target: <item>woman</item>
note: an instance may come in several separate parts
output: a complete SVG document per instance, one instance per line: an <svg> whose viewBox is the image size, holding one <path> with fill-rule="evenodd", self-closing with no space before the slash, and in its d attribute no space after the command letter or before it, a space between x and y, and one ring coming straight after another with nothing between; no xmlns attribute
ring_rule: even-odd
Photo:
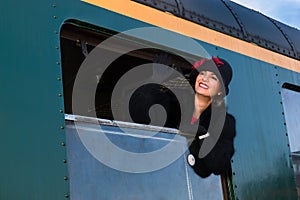
<svg viewBox="0 0 300 200"><path fill-rule="evenodd" d="M212 57L212 59L204 59L194 64L190 77L190 82L193 86L195 91L194 104L190 125L194 126L198 125L197 133L189 147L190 154L188 156L188 163L200 177L208 177L211 173L218 175L224 173L230 169L230 165L231 159L234 153L234 148L233 144L235 135L235 121L234 117L226 112L224 97L228 94L229 90L228 86L232 78L232 70L230 65L223 59Z"/></svg>

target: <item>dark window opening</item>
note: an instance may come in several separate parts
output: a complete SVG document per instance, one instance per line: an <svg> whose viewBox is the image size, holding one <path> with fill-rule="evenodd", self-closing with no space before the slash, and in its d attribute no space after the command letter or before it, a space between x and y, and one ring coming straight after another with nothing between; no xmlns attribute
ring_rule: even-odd
<svg viewBox="0 0 300 200"><path fill-rule="evenodd" d="M128 116L122 116L124 109L130 109L130 116L134 122L139 123L146 124L150 123L148 110L143 108L149 108L156 104L163 106L167 113L167 118L164 125L152 121L150 125L158 125L172 128L176 128L180 122L180 108L179 103L176 99L175 95L166 86L180 90L184 92L189 85L183 83L184 80L172 75L163 81L161 85L157 84L152 84L144 85L141 82L141 87L134 91L132 97L136 97L138 101L134 102L131 97L129 106L123 105L122 99L131 92L131 88L130 84L126 85L125 89L120 92L119 101L111 103L112 93L118 81L129 71L136 67L144 64L159 63L167 65L171 68L181 73L188 81L188 75L191 69L191 64L186 60L180 56L176 55L164 50L162 46L141 41L124 39L120 38L118 42L105 47L107 52L117 52L124 47L137 45L139 50L131 51L122 55L112 62L101 76L95 72L95 77L91 77L91 81L98 85L94 98L95 105L88 105L78 113L72 112L72 98L74 83L80 67L86 57L97 45L116 33L109 30L98 28L96 32L95 27L79 23L68 22L63 25L61 32L61 43L63 82L65 109L65 114L71 114L94 117L93 114L94 112L98 118L123 121L133 121L128 120ZM159 98L142 104L139 100L139 95L143 91L147 95L147 91L157 93ZM153 68L149 67L147 72L150 76L154 73ZM113 114L112 109L117 113L118 118ZM82 88L83 91L89 89L84 86ZM168 58L163 60L159 56ZM190 59L195 59L192 55ZM82 92L83 96L86 93Z"/></svg>

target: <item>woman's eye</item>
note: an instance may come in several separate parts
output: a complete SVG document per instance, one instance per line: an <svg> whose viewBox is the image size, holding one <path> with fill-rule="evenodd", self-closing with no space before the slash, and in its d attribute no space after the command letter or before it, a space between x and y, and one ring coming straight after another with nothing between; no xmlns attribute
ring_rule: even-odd
<svg viewBox="0 0 300 200"><path fill-rule="evenodd" d="M218 78L214 76L211 77L211 78L216 81L218 80Z"/></svg>

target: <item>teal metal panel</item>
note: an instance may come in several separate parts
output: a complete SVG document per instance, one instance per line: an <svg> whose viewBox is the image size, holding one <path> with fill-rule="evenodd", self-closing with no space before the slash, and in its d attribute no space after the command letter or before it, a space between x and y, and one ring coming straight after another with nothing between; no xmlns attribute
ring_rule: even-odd
<svg viewBox="0 0 300 200"><path fill-rule="evenodd" d="M284 83L289 83L291 84L300 86L300 73L295 72L290 70L279 67L277 68L278 70L278 80L281 87Z"/></svg>
<svg viewBox="0 0 300 200"><path fill-rule="evenodd" d="M1 25L0 36L1 40L0 87L1 94L0 103L0 125L1 129L0 152L1 161L0 170L0 200L17 200L22 199L41 200L65 199L69 189L68 182L63 179L67 174L67 165L63 161L66 157L66 148L60 144L65 141L64 127L63 103L61 77L59 45L59 24L54 17L58 14L50 1L22 1L18 2L6 1L1 3L0 10L0 21Z"/></svg>
<svg viewBox="0 0 300 200"><path fill-rule="evenodd" d="M229 112L235 116L237 121L237 136L235 142L236 152L232 160L233 178L233 185L236 199L297 199L297 195L296 190L291 163L287 134L282 113L283 109L281 102L281 87L277 67L245 56L227 51L221 49L218 53L227 59L233 67L234 74L232 82L230 86L230 93L227 99Z"/></svg>

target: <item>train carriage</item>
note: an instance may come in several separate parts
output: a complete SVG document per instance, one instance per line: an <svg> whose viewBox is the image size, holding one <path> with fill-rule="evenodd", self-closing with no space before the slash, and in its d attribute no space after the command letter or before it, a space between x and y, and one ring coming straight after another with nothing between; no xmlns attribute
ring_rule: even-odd
<svg viewBox="0 0 300 200"><path fill-rule="evenodd" d="M142 199L297 199L299 186L299 159L300 61L300 50L299 30L286 25L254 11L227 0L204 1L154 0L123 0L107 1L95 0L33 1L15 3L7 1L1 4L1 87L2 97L0 101L1 119L1 132L0 199ZM226 174L204 178L197 176L187 163L187 145L186 136L175 128L134 123L126 117L126 101L138 86L152 82L138 72L139 77L127 74L142 65L144 74L168 75L169 79L162 86L186 91L191 64L190 60L211 55L223 57L231 63L234 75L226 101L228 111L236 117L235 153L231 161L231 170ZM172 61L168 67L180 75L174 80L167 70L155 72L151 67L156 54L167 53ZM91 76L85 70L93 62ZM189 103L183 99L178 101L183 106ZM114 97L116 90L120 96Z"/></svg>

